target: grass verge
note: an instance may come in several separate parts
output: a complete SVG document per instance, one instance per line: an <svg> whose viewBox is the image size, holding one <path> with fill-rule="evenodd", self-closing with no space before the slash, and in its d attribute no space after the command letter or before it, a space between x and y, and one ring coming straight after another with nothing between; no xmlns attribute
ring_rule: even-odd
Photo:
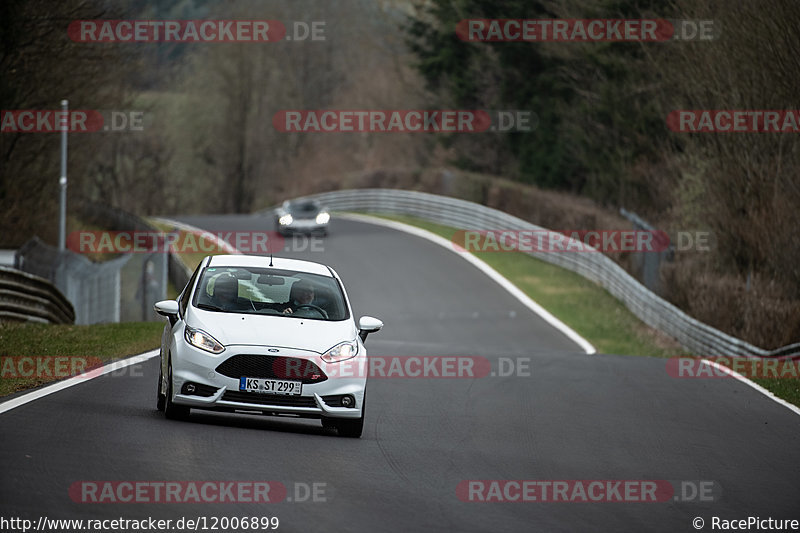
<svg viewBox="0 0 800 533"><path fill-rule="evenodd" d="M474 254L510 281L527 295L591 343L599 352L626 355L662 357L691 356L678 343L643 323L620 302L601 287L572 272L539 260L520 252L479 252ZM788 377L784 378L757 378L751 379L780 398L800 407L800 378ZM450 241L456 229L409 216L391 215L380 213L368 213L373 216L401 222L427 230Z"/></svg>
<svg viewBox="0 0 800 533"><path fill-rule="evenodd" d="M765 388L780 398L788 402L800 407L800 378L756 378L751 380ZM800 365L800 362L796 361L794 365Z"/></svg>
<svg viewBox="0 0 800 533"><path fill-rule="evenodd" d="M0 324L0 397L22 390L35 387L67 377L71 372L70 368L93 367L100 363L142 353L158 347L164 326L163 322L130 322L124 323L78 326L74 325L61 325L18 323ZM55 358L46 362L44 358Z"/></svg>

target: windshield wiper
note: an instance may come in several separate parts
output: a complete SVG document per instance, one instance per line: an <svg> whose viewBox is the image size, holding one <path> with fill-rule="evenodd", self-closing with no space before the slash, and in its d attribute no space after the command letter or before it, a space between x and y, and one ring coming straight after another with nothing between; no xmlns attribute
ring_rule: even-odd
<svg viewBox="0 0 800 533"><path fill-rule="evenodd" d="M222 308L212 304L204 303L200 303L196 305L199 308L208 310L215 311L225 312L225 309Z"/></svg>

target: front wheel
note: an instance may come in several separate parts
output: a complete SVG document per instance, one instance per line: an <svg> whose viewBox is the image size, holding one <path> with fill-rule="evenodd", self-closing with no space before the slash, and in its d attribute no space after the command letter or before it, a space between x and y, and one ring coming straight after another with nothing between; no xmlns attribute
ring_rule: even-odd
<svg viewBox="0 0 800 533"><path fill-rule="evenodd" d="M362 401L362 416L355 420L349 419L334 420L332 421L335 426L340 437L355 438L360 438L363 431L366 403L366 392Z"/></svg>
<svg viewBox="0 0 800 533"><path fill-rule="evenodd" d="M183 420L189 417L190 407L176 404L172 402L173 394L173 383L172 366L170 361L168 365L168 386L165 401L165 409L164 411L166 418L176 420Z"/></svg>
<svg viewBox="0 0 800 533"><path fill-rule="evenodd" d="M162 412L165 410L166 402L166 396L161 392L163 383L163 371L159 363L159 373L157 395L157 409Z"/></svg>

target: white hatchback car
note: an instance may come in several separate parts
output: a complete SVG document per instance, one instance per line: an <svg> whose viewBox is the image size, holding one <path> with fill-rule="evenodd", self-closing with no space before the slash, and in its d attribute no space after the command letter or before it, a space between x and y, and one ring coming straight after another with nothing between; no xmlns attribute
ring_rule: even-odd
<svg viewBox="0 0 800 533"><path fill-rule="evenodd" d="M321 419L324 427L337 429L339 436L361 437L365 413L367 353L363 343L369 333L379 331L383 325L380 320L366 316L355 322L345 290L337 273L323 264L290 259L240 255L206 256L177 300L168 300L155 303L155 311L168 318L162 338L157 406L170 418L186 418L191 408Z"/></svg>

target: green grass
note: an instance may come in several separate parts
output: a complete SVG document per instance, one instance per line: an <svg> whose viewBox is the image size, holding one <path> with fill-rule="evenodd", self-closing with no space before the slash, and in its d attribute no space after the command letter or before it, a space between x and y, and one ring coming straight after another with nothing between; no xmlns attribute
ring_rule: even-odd
<svg viewBox="0 0 800 533"><path fill-rule="evenodd" d="M576 274L519 252L480 252L474 254L509 280L531 298L591 343L599 352L625 355L663 357L691 356L676 343L643 323L620 302L601 287ZM800 378L756 378L752 380L781 398L800 407ZM427 230L451 241L456 229L412 217L371 213L375 216L405 223Z"/></svg>
<svg viewBox="0 0 800 533"><path fill-rule="evenodd" d="M751 380L770 391L777 396L797 406L800 406L800 379L794 378L785 378L781 379L771 378L767 379L763 378L756 378Z"/></svg>
<svg viewBox="0 0 800 533"><path fill-rule="evenodd" d="M158 347L164 325L162 322L129 322L124 323L81 326L19 323L8 323L0 324L0 396L41 385L60 378L52 376L13 377L19 375L20 370L27 373L29 367L18 367L19 357L69 357L79 365L93 366L101 360L105 362L148 351Z"/></svg>

